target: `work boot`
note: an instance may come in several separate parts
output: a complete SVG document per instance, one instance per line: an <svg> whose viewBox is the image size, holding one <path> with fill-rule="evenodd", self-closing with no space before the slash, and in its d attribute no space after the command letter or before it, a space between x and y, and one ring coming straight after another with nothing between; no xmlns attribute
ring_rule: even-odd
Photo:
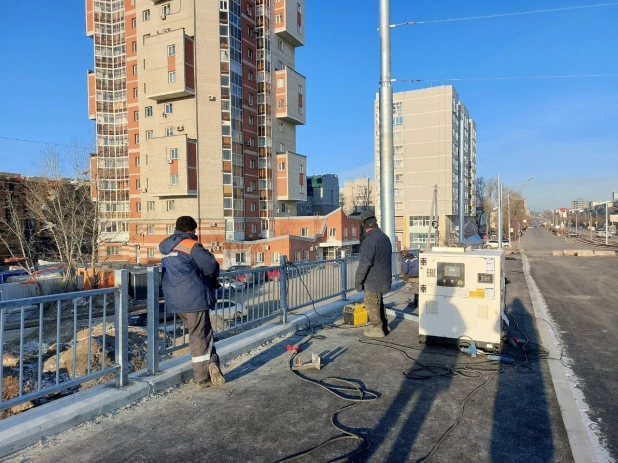
<svg viewBox="0 0 618 463"><path fill-rule="evenodd" d="M364 336L366 337L373 338L380 338L385 337L385 335L382 327L381 324L379 325L371 325L371 327L363 332Z"/></svg>
<svg viewBox="0 0 618 463"><path fill-rule="evenodd" d="M201 381L196 381L195 384L195 389L198 390L202 390L210 387L212 383L211 382L209 379Z"/></svg>
<svg viewBox="0 0 618 463"><path fill-rule="evenodd" d="M214 363L209 363L208 369L210 376L211 381L214 386L221 386L225 383L225 379L220 369L219 365Z"/></svg>

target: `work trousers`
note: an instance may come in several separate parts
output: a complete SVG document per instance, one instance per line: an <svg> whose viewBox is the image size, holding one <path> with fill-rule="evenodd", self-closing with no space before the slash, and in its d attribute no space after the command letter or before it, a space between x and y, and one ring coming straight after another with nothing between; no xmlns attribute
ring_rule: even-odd
<svg viewBox="0 0 618 463"><path fill-rule="evenodd" d="M180 313L180 317L187 328L189 336L189 345L192 358L192 365L194 372L194 379L198 382L209 379L209 374L208 367L211 362L218 365L219 360L214 343L214 335L209 315L209 311L205 311Z"/></svg>
<svg viewBox="0 0 618 463"><path fill-rule="evenodd" d="M388 321L386 317L382 293L365 291L364 294L364 303L367 310L370 323L375 326L380 326L386 335L389 332L388 327Z"/></svg>

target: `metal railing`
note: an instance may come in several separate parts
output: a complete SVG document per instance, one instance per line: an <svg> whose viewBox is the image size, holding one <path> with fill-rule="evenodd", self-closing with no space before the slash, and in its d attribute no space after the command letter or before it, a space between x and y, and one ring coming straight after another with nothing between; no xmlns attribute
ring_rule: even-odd
<svg viewBox="0 0 618 463"><path fill-rule="evenodd" d="M86 382L96 380L113 373L117 386L128 384L128 275L126 270L116 271L115 287L20 299L0 302L0 356L3 360L3 367L0 373L0 411L28 402L71 390ZM106 357L113 350L114 361ZM53 346L46 343L51 339L56 340ZM112 338L114 342L113 349L108 347ZM114 310L110 311L108 306L114 303Z"/></svg>

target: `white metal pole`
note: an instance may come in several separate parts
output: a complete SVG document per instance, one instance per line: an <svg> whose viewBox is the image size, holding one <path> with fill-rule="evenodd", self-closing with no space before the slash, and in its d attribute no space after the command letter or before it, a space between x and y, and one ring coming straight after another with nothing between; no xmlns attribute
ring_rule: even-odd
<svg viewBox="0 0 618 463"><path fill-rule="evenodd" d="M500 174L498 174L497 182L498 186L498 249L502 249L503 234L502 213L502 185L500 179Z"/></svg>
<svg viewBox="0 0 618 463"><path fill-rule="evenodd" d="M606 206L605 223L605 244L608 245L609 228L608 219L608 203L606 203L605 206Z"/></svg>
<svg viewBox="0 0 618 463"><path fill-rule="evenodd" d="M381 223L384 233L390 238L393 251L396 251L394 188L393 130L393 95L391 79L390 10L390 0L379 0L380 22L380 69L379 112L380 158L380 186L381 208Z"/></svg>
<svg viewBox="0 0 618 463"><path fill-rule="evenodd" d="M507 198L508 218L508 228L509 246L511 246L512 245L511 240L511 224L510 205L510 193L511 192L507 193Z"/></svg>

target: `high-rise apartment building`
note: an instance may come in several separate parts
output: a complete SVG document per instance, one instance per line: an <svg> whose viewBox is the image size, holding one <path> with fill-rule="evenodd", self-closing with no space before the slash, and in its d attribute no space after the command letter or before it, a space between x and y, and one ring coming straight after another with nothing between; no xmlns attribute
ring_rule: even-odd
<svg viewBox="0 0 618 463"><path fill-rule="evenodd" d="M342 200L344 212L349 214L366 210L375 210L376 186L375 181L369 178L365 177L351 180L346 180L344 183Z"/></svg>
<svg viewBox="0 0 618 463"><path fill-rule="evenodd" d="M450 85L431 88L394 93L393 108L395 192L395 229L398 240L404 248L422 247L427 241L433 197L434 185L438 187L437 203L440 239L442 243L456 238L459 211L460 143L462 143L465 168L463 172L465 192L464 203L466 217L475 216L476 146L476 126L454 88ZM375 107L375 145L376 185L379 185L380 171L379 142L379 106L376 96ZM376 187L376 213L380 216L380 190ZM461 123L463 127L463 141L460 136Z"/></svg>
<svg viewBox="0 0 618 463"><path fill-rule="evenodd" d="M94 39L94 70L88 72L89 116L96 121L97 149L93 154L91 172L96 181L94 195L105 223L104 235L112 241L101 252L115 259L139 262L159 260L158 243L174 230L175 219L180 215L192 215L198 223L200 240L222 261L235 244L277 236L274 218L296 214L296 202L306 200L306 157L296 152L296 128L306 121L305 78L295 70L295 49L305 43L304 0L86 0L86 33Z"/></svg>
<svg viewBox="0 0 618 463"><path fill-rule="evenodd" d="M572 201L572 209L576 210L579 209L584 209L588 207L589 207L589 201L585 199L581 198L578 198Z"/></svg>

